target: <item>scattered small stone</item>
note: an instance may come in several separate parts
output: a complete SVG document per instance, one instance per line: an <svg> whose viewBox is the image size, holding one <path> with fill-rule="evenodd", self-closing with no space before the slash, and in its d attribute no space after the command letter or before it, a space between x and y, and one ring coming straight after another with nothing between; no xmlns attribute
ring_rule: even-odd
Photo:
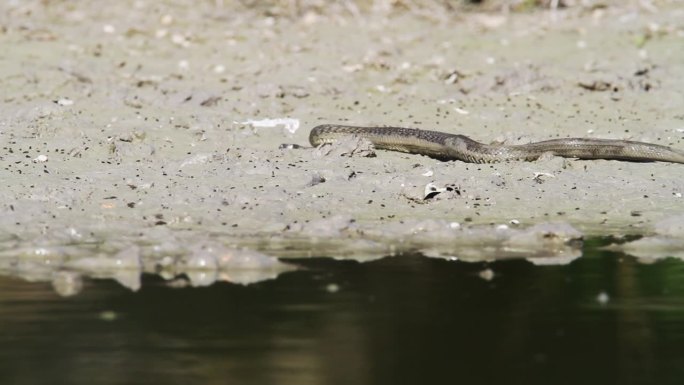
<svg viewBox="0 0 684 385"><path fill-rule="evenodd" d="M346 65L342 67L342 70L349 73L357 72L363 69L363 65L361 64L349 64L351 65Z"/></svg>
<svg viewBox="0 0 684 385"><path fill-rule="evenodd" d="M307 90L302 87L293 87L293 88L289 90L291 95L295 97L296 98L304 98L309 96L310 94Z"/></svg>
<svg viewBox="0 0 684 385"><path fill-rule="evenodd" d="M430 182L425 186L423 196L423 200L428 200L433 198L437 196L438 194L446 192L452 193L460 197L461 193L460 188L454 184L447 184L443 187L437 187L434 183Z"/></svg>
<svg viewBox="0 0 684 385"><path fill-rule="evenodd" d="M462 73L458 70L454 70L445 76L444 84L456 84L460 79L464 77Z"/></svg>
<svg viewBox="0 0 684 385"><path fill-rule="evenodd" d="M316 173L312 175L312 178L311 181L305 186L310 187L315 186L322 183L326 182L326 178L317 173Z"/></svg>
<svg viewBox="0 0 684 385"><path fill-rule="evenodd" d="M302 149L307 147L297 144L288 143L284 143L279 145L279 149L283 150L284 149L290 150L291 149Z"/></svg>
<svg viewBox="0 0 684 385"><path fill-rule="evenodd" d="M174 19L172 15L167 14L163 16L162 16L161 20L160 20L163 25L170 25L173 21Z"/></svg>
<svg viewBox="0 0 684 385"><path fill-rule="evenodd" d="M178 62L178 68L182 70L188 70L190 66L190 64L188 60L182 60Z"/></svg>
<svg viewBox="0 0 684 385"><path fill-rule="evenodd" d="M222 97L220 96L213 96L206 99L200 103L200 106L207 107L212 107L217 105L222 99Z"/></svg>
<svg viewBox="0 0 684 385"><path fill-rule="evenodd" d="M220 65L215 65L213 68L213 72L217 74L221 74L225 72L226 68L224 65L222 65L218 64Z"/></svg>
<svg viewBox="0 0 684 385"><path fill-rule="evenodd" d="M599 92L611 90L613 86L610 82L598 80L594 80L596 81L582 82L582 81L578 83L578 86L584 89L591 91L595 91Z"/></svg>
<svg viewBox="0 0 684 385"><path fill-rule="evenodd" d="M535 172L533 178L534 181L541 184L542 183L546 180L543 178L554 178L556 177L552 174L544 172Z"/></svg>

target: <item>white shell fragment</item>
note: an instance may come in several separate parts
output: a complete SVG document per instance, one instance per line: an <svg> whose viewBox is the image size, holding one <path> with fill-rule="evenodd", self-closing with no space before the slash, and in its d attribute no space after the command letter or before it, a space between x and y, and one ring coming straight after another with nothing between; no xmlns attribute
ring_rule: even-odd
<svg viewBox="0 0 684 385"><path fill-rule="evenodd" d="M555 178L555 175L549 173L543 172L535 172L533 178L535 180L541 180L546 177L551 178Z"/></svg>
<svg viewBox="0 0 684 385"><path fill-rule="evenodd" d="M74 104L74 101L70 99L66 98L62 98L58 100L57 99L56 103L61 106L70 106Z"/></svg>
<svg viewBox="0 0 684 385"><path fill-rule="evenodd" d="M237 121L233 122L236 124L241 124L250 125L256 128L271 128L279 126L283 126L290 134L294 134L300 127L300 123L299 119L289 118L276 118L272 119L267 119L255 120L249 119L241 122Z"/></svg>
<svg viewBox="0 0 684 385"><path fill-rule="evenodd" d="M424 189L424 194L423 198L424 200L429 199L435 196L440 193L447 191L446 187L438 187L433 183L431 182L427 184L426 185Z"/></svg>
<svg viewBox="0 0 684 385"><path fill-rule="evenodd" d="M456 196L461 196L460 188L456 185L452 183L446 184L441 187L432 182L426 184L423 191L423 195L422 200L428 200L434 198L439 194L447 192ZM420 194L416 191L416 195Z"/></svg>

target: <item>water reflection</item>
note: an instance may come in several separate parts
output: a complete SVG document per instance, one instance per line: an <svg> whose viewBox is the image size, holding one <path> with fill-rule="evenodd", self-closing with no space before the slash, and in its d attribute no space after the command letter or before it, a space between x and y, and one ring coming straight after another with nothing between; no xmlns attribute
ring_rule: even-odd
<svg viewBox="0 0 684 385"><path fill-rule="evenodd" d="M327 384L331 383L378 384L454 382L467 383L677 383L683 374L684 312L684 263L671 258L644 265L629 256L600 252L594 246L569 265L537 266L523 259L474 263L404 255L365 263L320 259L296 261L302 269L248 286L222 283L204 286L183 273L169 280L157 274L142 274L140 290L133 292L109 280L87 278L82 274L62 270L52 275L53 283L29 282L11 277L0 278L0 375L5 383L41 383L59 378L74 383L156 383ZM59 292L82 289L82 294L65 300L54 293L53 287ZM483 280L482 271L492 272Z"/></svg>
<svg viewBox="0 0 684 385"><path fill-rule="evenodd" d="M157 245L143 249L135 244L117 248L111 245L103 249L91 249L85 246L63 246L24 248L4 251L0 257L0 275L15 276L33 282L51 282L55 292L62 296L72 296L81 293L84 278L109 279L132 291L138 291L141 287L141 274L146 273L153 273L172 281L170 287L196 286L207 286L223 281L245 285L276 278L280 274L294 270L295 266L252 250L229 248L216 243L199 243L184 249L175 248L173 253L162 253Z"/></svg>
<svg viewBox="0 0 684 385"><path fill-rule="evenodd" d="M555 264L568 263L582 255L582 234L567 224L541 224L522 229L505 225L464 227L442 220L408 221L377 228L355 228L351 219L345 217L334 221L334 227L321 232L327 222L317 224L298 233L263 236L255 235L238 237L229 235L153 228L134 233L121 231L111 234L100 231L86 232L71 228L50 232L31 239L11 238L0 244L0 274L20 277L29 281L50 281L55 291L62 296L73 296L82 292L84 278L111 279L129 290L138 291L142 287L141 274L146 273L156 274L168 281L170 287L206 287L221 281L247 285L277 278L281 274L296 269L294 265L283 262L274 256L287 257L325 256L367 262L394 255L416 253L435 258L475 262L500 260L512 258L526 258L536 264Z"/></svg>
<svg viewBox="0 0 684 385"><path fill-rule="evenodd" d="M167 286L177 288L210 286L218 282L227 282L245 285L276 279L281 274L295 270L297 266L274 257L242 247L228 247L207 238L192 242L165 234L164 241L144 244L121 241L59 244L31 247L27 246L10 248L0 252L0 274L19 277L31 282L50 281L55 291L62 296L72 296L81 293L84 278L111 279L129 290L138 291L142 287L141 274L146 273L155 274L167 281ZM397 254L387 250L412 250L430 258L476 263L510 259L523 259L537 266L569 265L581 257L585 249L576 237L567 237L548 236L553 227L542 225L537 229L496 232L490 242L481 245L482 237L473 244L460 240L452 245L437 242L438 247L415 239L397 241L402 247L363 248L364 253L358 253L358 242L330 239L306 239L290 238L274 239L252 245L286 255L309 254L316 252L337 259L352 260L366 263ZM649 264L668 257L681 258L681 240L671 237L654 236L617 241L607 240L592 241L588 248L601 246L608 251L619 251L635 255L637 263ZM488 268L478 273L483 279L491 280L496 272ZM487 234L484 228L473 231Z"/></svg>

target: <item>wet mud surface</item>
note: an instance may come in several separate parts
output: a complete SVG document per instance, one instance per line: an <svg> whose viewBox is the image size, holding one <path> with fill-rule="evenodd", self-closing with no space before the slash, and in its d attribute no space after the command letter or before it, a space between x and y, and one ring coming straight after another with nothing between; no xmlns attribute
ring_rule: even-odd
<svg viewBox="0 0 684 385"><path fill-rule="evenodd" d="M680 237L684 210L684 165L548 158L536 162L481 165L442 161L414 155L379 151L354 141L317 149L308 148L308 130L321 123L404 126L464 134L480 141L515 144L561 137L586 137L640 140L684 149L684 50L684 9L665 1L652 10L636 3L524 13L457 13L452 15L379 9L370 11L302 9L294 16L204 2L191 6L122 1L103 14L98 2L3 3L0 64L2 95L0 110L0 241L5 271L15 271L27 262L59 271L118 270L98 259L126 261L125 255L134 255L131 269L136 272L206 268L215 272L226 255L250 261L239 268L263 271L286 269L274 257L326 256L364 260L415 251L431 256L478 260L515 257L564 257L581 255L577 246L585 237L639 234L667 249L666 255L681 254ZM90 257L90 266L74 261ZM643 239L635 248L649 250ZM616 246L629 253L628 242Z"/></svg>

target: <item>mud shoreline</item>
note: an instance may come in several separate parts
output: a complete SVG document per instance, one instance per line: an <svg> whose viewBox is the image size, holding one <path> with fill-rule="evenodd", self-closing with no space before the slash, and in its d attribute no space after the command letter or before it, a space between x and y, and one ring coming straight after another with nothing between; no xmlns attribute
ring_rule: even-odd
<svg viewBox="0 0 684 385"><path fill-rule="evenodd" d="M294 19L205 2L195 7L138 2L118 2L107 14L101 13L97 2L59 3L22 2L4 4L1 38L6 51L0 61L3 102L0 106L0 181L0 248L6 251L96 243L126 246L214 241L236 248L248 247L278 256L355 255L354 248L388 254L396 245L432 242L442 255L463 253L464 244L485 245L508 241L493 235L498 231L523 232L537 225L570 227L577 237L656 233L656 223L679 221L684 210L684 168L677 164L547 159L536 162L475 165L377 150L374 158L340 147L324 150L279 148L284 143L307 145L308 129L325 122L364 125L397 125L465 134L483 142L519 143L559 137L589 137L640 140L684 149L684 50L683 10L674 2L658 2L656 10L644 10L636 2L604 7L521 13L458 13L446 18L408 12L369 12L357 15L308 12ZM270 119L290 119L295 125L262 126ZM427 185L444 191L424 200Z"/></svg>

